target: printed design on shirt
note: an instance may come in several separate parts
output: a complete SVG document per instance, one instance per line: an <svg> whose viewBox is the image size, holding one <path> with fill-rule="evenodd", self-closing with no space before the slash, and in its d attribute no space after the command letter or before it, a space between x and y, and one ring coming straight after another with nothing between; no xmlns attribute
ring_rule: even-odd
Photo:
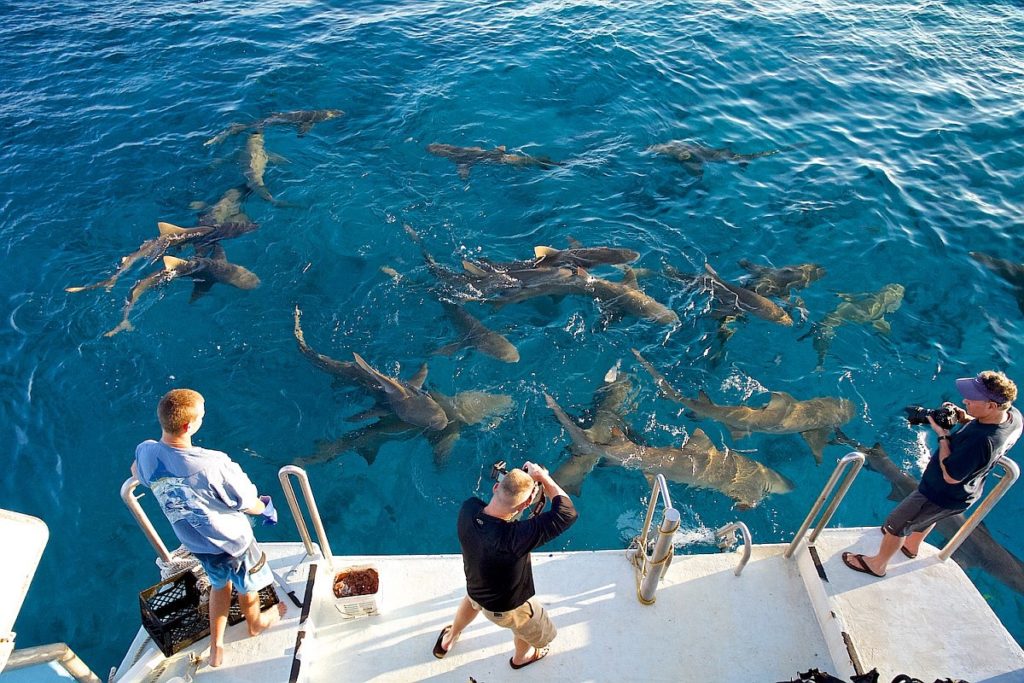
<svg viewBox="0 0 1024 683"><path fill-rule="evenodd" d="M175 477L168 477L152 482L151 488L154 495L160 503L165 515L172 524L179 521L184 521L195 528L199 528L208 524L208 516L202 502L198 496L187 483L185 478Z"/></svg>

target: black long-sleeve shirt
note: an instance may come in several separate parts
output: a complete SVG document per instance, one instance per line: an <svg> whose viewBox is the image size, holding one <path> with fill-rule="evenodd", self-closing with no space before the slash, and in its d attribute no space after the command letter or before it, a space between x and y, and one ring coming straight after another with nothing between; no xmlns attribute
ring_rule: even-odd
<svg viewBox="0 0 1024 683"><path fill-rule="evenodd" d="M458 533L463 556L468 595L486 610L502 612L514 609L535 595L530 552L561 534L576 521L577 513L571 501L566 496L557 496L552 500L550 509L528 520L508 522L483 513L486 503L478 498L470 498L462 504L458 519Z"/></svg>

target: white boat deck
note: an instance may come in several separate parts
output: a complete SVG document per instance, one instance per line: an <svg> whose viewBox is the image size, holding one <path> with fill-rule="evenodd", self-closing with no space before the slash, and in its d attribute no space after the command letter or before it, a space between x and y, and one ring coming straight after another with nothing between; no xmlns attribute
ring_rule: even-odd
<svg viewBox="0 0 1024 683"><path fill-rule="evenodd" d="M1024 654L959 567L953 562L939 563L934 548L926 547L917 561L899 558L881 580L845 569L840 558L842 550L872 551L878 542L878 528L825 531L816 545L827 580L822 580L806 547L792 560L783 559L784 545L757 546L740 578L733 575L740 553L676 556L660 586L655 605L642 606L637 599L634 571L623 551L534 553L535 583L560 632L547 659L515 672L509 667L511 635L480 617L470 625L445 659L435 659L431 652L438 633L450 620L465 591L460 555L335 558L335 571L350 565L375 564L381 576L380 615L345 620L334 606L331 571L319 561L308 619L300 625L300 610L291 604L285 619L260 637L248 638L243 624L229 628L225 666L215 670L203 665L193 675L201 681L468 681L625 681L642 680L730 683L786 681L813 667L847 679L856 672L846 641L863 670L878 667L884 682L903 672L927 681L949 677L973 681L1024 681ZM208 638L167 660L143 646L145 633L141 631L119 670L118 680L169 680L188 672L188 651L207 651ZM267 544L271 565L283 575L304 557L300 544ZM306 590L307 564L285 578L301 600ZM294 658L299 629L304 631L298 658Z"/></svg>

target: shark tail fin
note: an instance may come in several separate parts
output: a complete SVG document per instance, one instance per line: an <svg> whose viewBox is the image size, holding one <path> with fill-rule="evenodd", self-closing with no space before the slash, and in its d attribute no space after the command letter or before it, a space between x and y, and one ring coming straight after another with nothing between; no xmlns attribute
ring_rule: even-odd
<svg viewBox="0 0 1024 683"><path fill-rule="evenodd" d="M186 233L187 230L174 224L166 222L158 222L157 224L159 235L176 235Z"/></svg>
<svg viewBox="0 0 1024 683"><path fill-rule="evenodd" d="M187 263L187 261L173 256L164 255L162 258L165 269L172 270L177 268Z"/></svg>

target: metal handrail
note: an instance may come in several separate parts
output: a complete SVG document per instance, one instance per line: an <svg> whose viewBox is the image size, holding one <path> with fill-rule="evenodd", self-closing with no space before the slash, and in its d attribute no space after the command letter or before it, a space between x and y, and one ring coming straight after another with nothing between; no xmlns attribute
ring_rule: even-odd
<svg viewBox="0 0 1024 683"><path fill-rule="evenodd" d="M959 530L945 545L938 555L940 560L945 561L954 553L1020 476L1020 470L1017 464L1005 456L1000 456L997 461L995 467L1001 467L1005 472L1005 476L994 486L989 494L976 506L974 511Z"/></svg>
<svg viewBox="0 0 1024 683"><path fill-rule="evenodd" d="M744 550L740 561L734 573L736 576L740 576L743 569L749 560L752 552L752 537L748 527L743 522L737 521L728 524L716 530L715 535L719 542L719 546L724 550L736 542L735 532L739 531L743 537ZM732 538L729 538L730 533Z"/></svg>
<svg viewBox="0 0 1024 683"><path fill-rule="evenodd" d="M60 666L76 681L80 683L101 683L99 679L65 642L14 650L2 671L6 672L52 662L56 663Z"/></svg>
<svg viewBox="0 0 1024 683"><path fill-rule="evenodd" d="M637 571L638 582L637 597L642 604L649 605L654 603L657 584L667 569L672 557L672 538L680 523L680 514L672 505L665 477L658 473L652 485L652 493L644 524L636 543L636 547L630 550L629 557ZM658 537L651 555L647 554L648 535L653 518L654 511L660 495L664 501L664 517L658 531ZM652 566L656 569L650 572Z"/></svg>
<svg viewBox="0 0 1024 683"><path fill-rule="evenodd" d="M298 502L288 476L294 476L299 482L308 511L320 544L320 554L333 571L333 556L312 491L309 484L308 476L304 469L294 465L288 465L280 468L278 476L296 524L297 529L305 547L307 556L313 557L316 552L303 516L298 506Z"/></svg>
<svg viewBox="0 0 1024 683"><path fill-rule="evenodd" d="M135 519L140 528L163 562L169 564L172 560L170 553L144 511L138 501L141 496L133 496L134 489L142 483L133 475L123 483L120 492L121 498Z"/></svg>
<svg viewBox="0 0 1024 683"><path fill-rule="evenodd" d="M816 525L809 539L813 543L828 524L840 502L845 496L864 463L865 455L857 451L851 451L840 459L830 478L823 488L812 508L794 537L784 554L785 559L791 558L799 544L803 541L805 533L831 493L844 470L847 470L838 491Z"/></svg>

